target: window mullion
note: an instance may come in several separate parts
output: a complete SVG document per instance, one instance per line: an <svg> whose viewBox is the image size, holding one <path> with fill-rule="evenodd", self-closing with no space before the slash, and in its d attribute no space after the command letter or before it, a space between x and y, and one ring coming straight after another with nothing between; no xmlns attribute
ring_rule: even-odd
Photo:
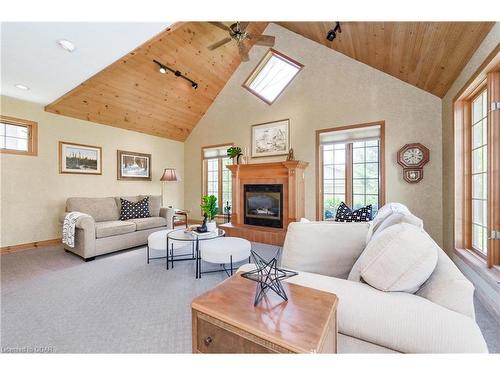
<svg viewBox="0 0 500 375"><path fill-rule="evenodd" d="M352 143L347 143L345 149L345 192L346 204L351 207L353 206L353 191L352 187L353 183L353 147Z"/></svg>

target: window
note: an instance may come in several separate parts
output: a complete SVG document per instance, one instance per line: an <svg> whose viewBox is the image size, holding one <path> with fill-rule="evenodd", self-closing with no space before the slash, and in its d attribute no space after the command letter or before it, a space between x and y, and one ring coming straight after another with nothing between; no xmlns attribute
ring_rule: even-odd
<svg viewBox="0 0 500 375"><path fill-rule="evenodd" d="M488 145L487 138L487 90L483 90L472 100L471 123L472 128L471 133L472 170L471 177L472 230L472 247L483 254L487 255L487 211L488 213L487 204L487 163L488 155L487 151Z"/></svg>
<svg viewBox="0 0 500 375"><path fill-rule="evenodd" d="M204 147L202 150L203 178L203 195L213 195L217 197L217 203L220 215L224 214L224 208L227 204L232 205L232 178L230 170L226 166L232 164L232 160L227 157L227 149L233 144L229 144L225 145L221 145Z"/></svg>
<svg viewBox="0 0 500 375"><path fill-rule="evenodd" d="M303 65L280 53L280 52L270 49L251 74L244 83L243 86L262 100L269 104L273 103L303 67Z"/></svg>
<svg viewBox="0 0 500 375"><path fill-rule="evenodd" d="M470 255L477 255L475 259L484 261L486 267L490 268L500 265L500 196L500 109L498 105L500 101L500 74L496 66L500 53L497 48L489 56L455 98L453 106L454 110L455 191L454 212L454 244L456 250L468 250ZM459 256L466 253L458 251Z"/></svg>
<svg viewBox="0 0 500 375"><path fill-rule="evenodd" d="M37 155L37 123L30 121L4 116L0 116L0 151L3 153L7 153L25 155Z"/></svg>
<svg viewBox="0 0 500 375"><path fill-rule="evenodd" d="M319 165L318 172L318 219L334 219L337 208L342 201L356 209L371 204L374 215L384 202L383 175L383 145L384 123L380 123L356 125L334 129L317 130L318 158Z"/></svg>

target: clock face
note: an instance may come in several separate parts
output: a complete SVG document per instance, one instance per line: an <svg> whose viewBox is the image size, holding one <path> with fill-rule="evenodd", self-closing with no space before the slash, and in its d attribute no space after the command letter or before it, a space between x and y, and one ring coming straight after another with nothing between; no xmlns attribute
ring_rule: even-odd
<svg viewBox="0 0 500 375"><path fill-rule="evenodd" d="M415 165L419 164L423 159L424 155L421 149L414 147L416 148L410 148L405 151L402 156L403 156L403 161L408 165Z"/></svg>

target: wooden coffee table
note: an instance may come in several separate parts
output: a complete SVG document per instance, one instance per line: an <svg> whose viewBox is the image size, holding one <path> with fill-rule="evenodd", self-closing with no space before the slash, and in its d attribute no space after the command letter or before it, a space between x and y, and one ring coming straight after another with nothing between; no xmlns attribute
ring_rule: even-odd
<svg viewBox="0 0 500 375"><path fill-rule="evenodd" d="M242 277L237 273L209 291L193 300L192 305L192 353L337 353L337 343L336 309L338 300L335 294L325 292L285 282L282 282L288 296L288 301L284 301L270 290L257 308L253 306L256 287L256 283Z"/></svg>

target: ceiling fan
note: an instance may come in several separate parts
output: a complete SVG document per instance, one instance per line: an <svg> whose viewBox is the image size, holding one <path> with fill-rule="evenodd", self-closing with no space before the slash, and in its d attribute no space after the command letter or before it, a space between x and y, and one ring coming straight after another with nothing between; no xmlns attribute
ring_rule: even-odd
<svg viewBox="0 0 500 375"><path fill-rule="evenodd" d="M228 43L233 40L236 41L241 59L243 61L249 61L248 50L249 52L250 47L246 41L256 39L254 44L259 45L273 47L275 42L275 37L267 35L251 35L246 30L250 22L237 22L227 26L221 22L208 22L211 24L229 33L229 36L207 47L210 50L214 50Z"/></svg>

